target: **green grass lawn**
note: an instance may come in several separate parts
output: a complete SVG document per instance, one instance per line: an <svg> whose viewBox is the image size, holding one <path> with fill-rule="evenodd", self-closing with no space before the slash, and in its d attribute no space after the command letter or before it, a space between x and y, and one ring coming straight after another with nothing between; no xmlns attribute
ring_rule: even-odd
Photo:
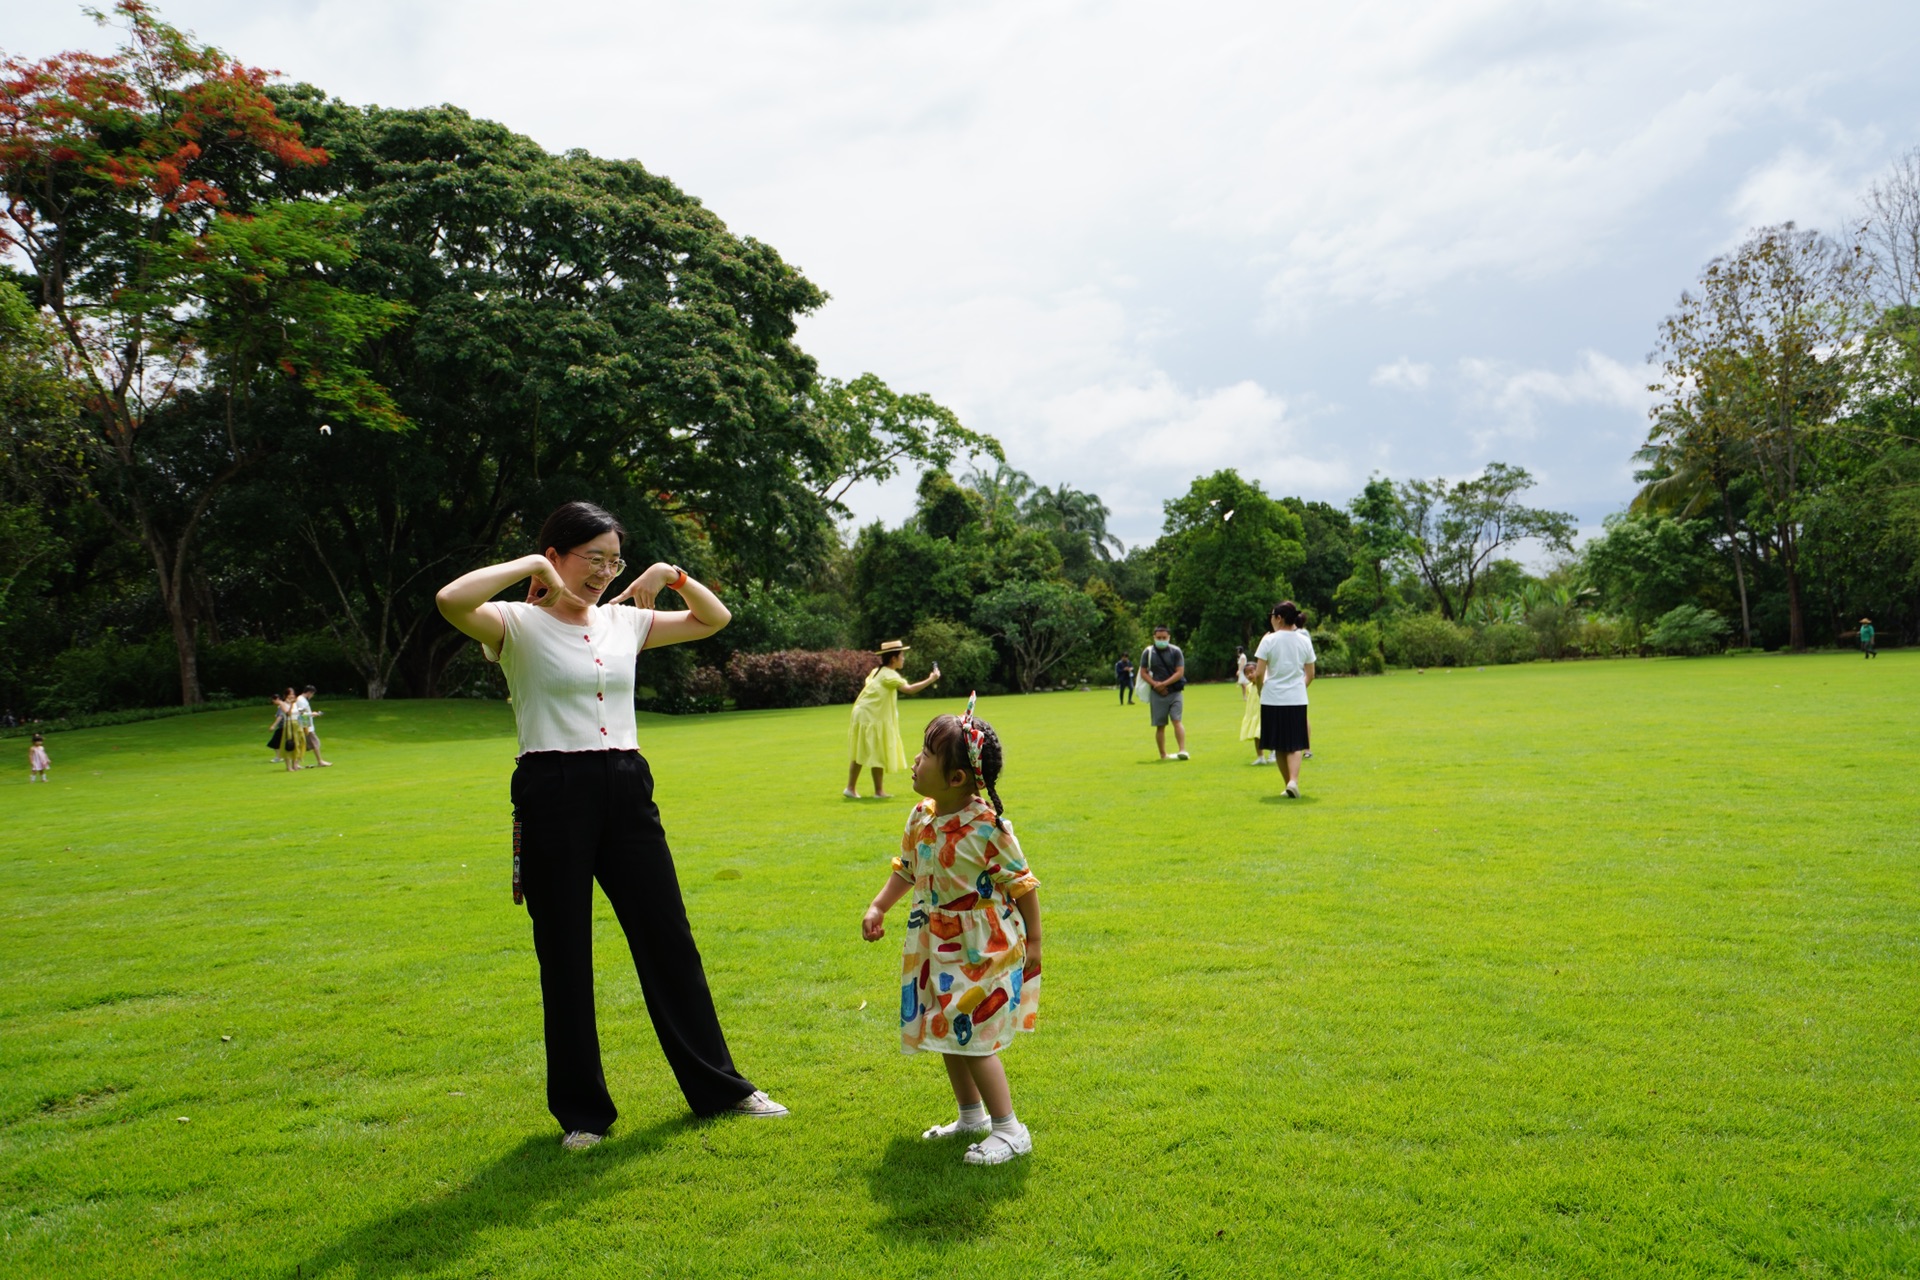
<svg viewBox="0 0 1920 1280"><path fill-rule="evenodd" d="M843 802L845 708L642 721L697 935L737 1062L795 1114L786 1121L691 1122L656 1046L616 926L600 907L599 995L607 1074L623 1117L602 1148L566 1157L544 1107L538 992L528 924L508 890L509 708L479 703L322 704L333 769L288 776L267 763L265 714L219 713L57 736L52 785L28 785L22 740L0 785L0 1274L8 1276L1028 1276L1914 1274L1920 1271L1920 760L1920 653L1840 655L1523 666L1317 683L1305 800L1283 800L1276 770L1248 768L1232 685L1189 690L1192 763L1155 763L1144 707L1117 709L1111 691L986 700L1010 761L1000 790L1045 889L1048 975L1040 1029L1006 1054L1035 1155L1000 1169L963 1168L960 1147L916 1138L952 1108L939 1064L896 1051L898 908L886 942L862 944L857 922L895 849L907 802ZM909 740L948 700L902 702Z"/></svg>

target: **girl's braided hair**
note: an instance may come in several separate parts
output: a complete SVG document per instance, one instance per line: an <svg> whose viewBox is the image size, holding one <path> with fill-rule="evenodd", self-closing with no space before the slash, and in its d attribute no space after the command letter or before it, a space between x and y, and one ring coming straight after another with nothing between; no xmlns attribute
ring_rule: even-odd
<svg viewBox="0 0 1920 1280"><path fill-rule="evenodd" d="M934 718L927 727L923 741L924 747L940 764L945 775L957 770L972 776L973 772L965 731L960 717L944 714ZM979 776L994 811L996 829L1006 830L1000 820L1005 811L997 790L997 781L1002 771L1004 760L1003 748L997 733L989 723L974 715L970 724L981 733L984 740L981 747Z"/></svg>

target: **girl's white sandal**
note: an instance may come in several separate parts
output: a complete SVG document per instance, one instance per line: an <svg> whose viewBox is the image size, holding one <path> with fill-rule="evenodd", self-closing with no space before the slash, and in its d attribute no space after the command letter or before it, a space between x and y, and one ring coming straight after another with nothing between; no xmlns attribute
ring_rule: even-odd
<svg viewBox="0 0 1920 1280"><path fill-rule="evenodd" d="M1032 1152L1032 1143L1030 1133L1024 1131L1011 1137L1000 1133L993 1133L980 1142L969 1146L963 1160L970 1165L995 1165L1008 1162L1017 1157Z"/></svg>
<svg viewBox="0 0 1920 1280"><path fill-rule="evenodd" d="M936 1140L964 1134L983 1134L991 1132L991 1119L983 1119L976 1123L968 1123L957 1118L954 1121L928 1128L922 1134L923 1140Z"/></svg>

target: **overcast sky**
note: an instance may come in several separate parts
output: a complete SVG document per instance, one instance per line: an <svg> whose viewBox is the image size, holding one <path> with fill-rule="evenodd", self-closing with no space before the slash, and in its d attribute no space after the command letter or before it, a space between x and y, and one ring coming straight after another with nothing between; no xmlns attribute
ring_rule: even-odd
<svg viewBox="0 0 1920 1280"><path fill-rule="evenodd" d="M1010 461L1040 480L1098 492L1129 544L1158 534L1162 503L1201 473L1232 464L1276 493L1345 502L1372 473L1464 476L1494 458L1533 470L1537 499L1593 527L1632 494L1630 453L1645 433L1645 368L1657 322L1706 261L1757 225L1784 220L1838 230L1880 169L1920 140L1920 5L1907 2L1630 2L1185 3L859 0L668 5L590 0L172 0L161 14L238 57L355 102L400 106L452 102L558 148L635 158L700 198L736 231L768 241L833 297L801 332L825 374L878 373L897 389L929 392L1005 444ZM70 5L51 0L0 19L0 45L16 55L114 43ZM896 520L911 507L909 490L856 492L859 514Z"/></svg>

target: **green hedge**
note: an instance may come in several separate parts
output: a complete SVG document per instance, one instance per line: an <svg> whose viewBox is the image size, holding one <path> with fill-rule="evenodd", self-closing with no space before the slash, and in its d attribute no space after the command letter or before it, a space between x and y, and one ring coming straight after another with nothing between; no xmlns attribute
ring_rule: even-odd
<svg viewBox="0 0 1920 1280"><path fill-rule="evenodd" d="M90 728L110 726L207 712L250 708L261 709L264 716L270 712L264 699L211 701L190 706L150 707L78 715L9 727L0 727L0 739L28 737L35 733L49 734Z"/></svg>

